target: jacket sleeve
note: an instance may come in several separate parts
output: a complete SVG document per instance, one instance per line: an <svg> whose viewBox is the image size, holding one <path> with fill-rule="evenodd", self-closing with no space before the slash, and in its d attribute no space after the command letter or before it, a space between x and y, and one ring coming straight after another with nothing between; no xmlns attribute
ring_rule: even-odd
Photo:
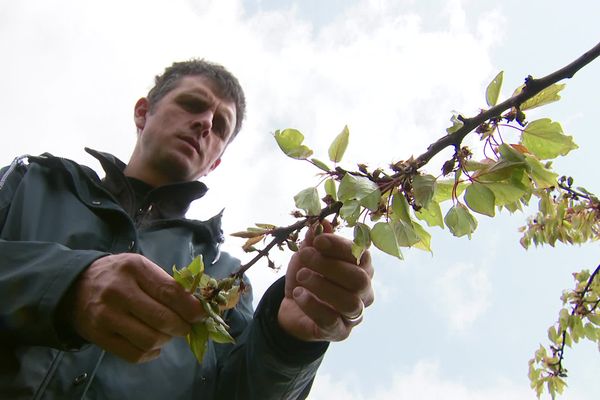
<svg viewBox="0 0 600 400"><path fill-rule="evenodd" d="M238 344L228 356L226 360L222 360L217 380L216 399L305 399L309 392L317 370L328 346L328 342L304 342L294 338L281 329L277 320L278 309L284 296L285 278L281 278L268 289L261 300L250 324L238 339Z"/></svg>
<svg viewBox="0 0 600 400"><path fill-rule="evenodd" d="M98 251L82 250L73 250L57 243L22 241L7 239L4 235L0 235L0 339L5 343L47 346L64 349L68 349L81 344L80 340L75 340L69 328L60 324L57 311L61 300L78 275L94 261L107 254ZM14 192L19 184L26 168L21 166L8 171L8 167L0 171L0 234L5 231L5 220L10 207Z"/></svg>

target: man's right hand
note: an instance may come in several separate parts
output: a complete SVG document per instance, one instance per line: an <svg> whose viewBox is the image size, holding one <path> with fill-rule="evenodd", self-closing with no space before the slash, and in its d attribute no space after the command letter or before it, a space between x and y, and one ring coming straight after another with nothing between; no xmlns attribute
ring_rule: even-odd
<svg viewBox="0 0 600 400"><path fill-rule="evenodd" d="M138 254L126 253L106 256L95 261L80 276L74 285L67 306L71 311L73 327L81 337L130 362L141 362L148 361L159 356L161 347L174 336L184 336L190 332L192 323L200 320L206 315L201 303L192 295L184 290L168 273L148 259Z"/></svg>

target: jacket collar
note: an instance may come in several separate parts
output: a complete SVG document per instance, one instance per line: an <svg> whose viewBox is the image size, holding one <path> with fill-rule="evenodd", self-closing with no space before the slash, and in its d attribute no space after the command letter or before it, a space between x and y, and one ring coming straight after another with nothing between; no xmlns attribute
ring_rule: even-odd
<svg viewBox="0 0 600 400"><path fill-rule="evenodd" d="M134 192L127 178L124 174L126 164L111 154L97 151L86 147L85 150L99 161L106 174L103 183L104 187L108 190L118 199L122 206L130 215L134 215L138 208L152 204L154 210L160 214L155 216L162 219L183 218L189 207L192 202L204 196L208 189L204 183L198 181L184 182L171 184L151 189L140 204L136 200Z"/></svg>

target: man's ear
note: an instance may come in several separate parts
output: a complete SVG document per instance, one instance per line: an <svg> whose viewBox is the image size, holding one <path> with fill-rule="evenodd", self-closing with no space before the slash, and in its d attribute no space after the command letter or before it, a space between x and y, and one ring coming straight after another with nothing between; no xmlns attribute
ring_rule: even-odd
<svg viewBox="0 0 600 400"><path fill-rule="evenodd" d="M146 120L146 116L148 112L149 108L149 104L147 98L143 97L136 102L134 109L134 121L137 128L138 132L142 131L145 126Z"/></svg>
<svg viewBox="0 0 600 400"><path fill-rule="evenodd" d="M209 170L209 172L211 172L219 166L221 162L221 158L219 158L214 161Z"/></svg>

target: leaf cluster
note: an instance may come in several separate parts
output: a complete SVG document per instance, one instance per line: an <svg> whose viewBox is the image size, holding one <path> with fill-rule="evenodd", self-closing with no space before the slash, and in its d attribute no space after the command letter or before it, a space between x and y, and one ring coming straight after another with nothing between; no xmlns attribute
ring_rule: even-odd
<svg viewBox="0 0 600 400"><path fill-rule="evenodd" d="M598 344L600 350L600 314L597 309L600 302L600 280L599 276L600 266L591 274L588 269L573 274L575 281L575 288L564 292L562 296L563 307L560 311L558 321L548 329L548 338L551 344L546 347L541 345L529 362L529 376L531 387L539 398L545 388L554 400L556 394L562 394L566 385L567 370L563 364L565 347L570 347L584 338Z"/></svg>
<svg viewBox="0 0 600 400"><path fill-rule="evenodd" d="M204 265L202 256L197 256L186 268L178 269L173 265L173 277L177 282L200 301L206 313L205 319L192 325L192 330L186 337L189 346L199 363L202 361L207 348L209 339L217 343L234 343L235 341L228 331L229 327L222 317L222 311L235 307L244 289L243 282L235 277L229 277L217 280L204 273Z"/></svg>

